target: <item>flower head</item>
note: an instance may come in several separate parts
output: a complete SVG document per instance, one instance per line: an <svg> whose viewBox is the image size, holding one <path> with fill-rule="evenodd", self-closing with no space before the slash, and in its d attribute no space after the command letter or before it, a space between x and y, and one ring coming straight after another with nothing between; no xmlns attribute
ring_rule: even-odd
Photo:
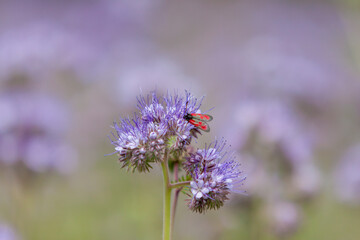
<svg viewBox="0 0 360 240"><path fill-rule="evenodd" d="M111 142L115 145L115 149L119 156L119 161L123 164L122 167L127 167L134 170L137 168L140 172L144 171L148 171L150 167L149 162L154 161L148 153L147 148L148 138L147 133L147 129L142 125L140 120L137 115L133 120L129 119L122 119L120 123L114 123L114 127L117 133L116 140Z"/></svg>
<svg viewBox="0 0 360 240"><path fill-rule="evenodd" d="M222 154L221 153L225 147L227 142L223 141L215 141L214 144L211 144L207 146L206 145L204 149L199 149L194 153L189 153L189 157L186 158L186 160L183 165L188 174L191 174L194 170L196 168L209 171L210 170L215 167L216 163L216 161L222 158Z"/></svg>
<svg viewBox="0 0 360 240"><path fill-rule="evenodd" d="M216 209L222 206L227 199L230 192L244 193L237 188L242 185L246 177L243 176L243 172L239 170L240 164L235 161L233 155L228 155L227 152L222 152L225 149L226 141L216 141L214 144L214 148L210 147L210 146L204 149L199 149L196 154L192 154L185 164L185 169L191 173L193 179L190 184L190 189L192 196L192 198L188 200L188 206L193 211L202 213L204 211L210 209Z"/></svg>
<svg viewBox="0 0 360 240"><path fill-rule="evenodd" d="M112 144L115 145L115 150L119 157L119 161L123 164L122 166L134 171L136 169L140 172L147 172L151 167L150 163L162 160L165 153L165 146L172 150L184 150L186 145L190 144L193 137L195 137L199 130L182 118L186 113L196 111L200 108L201 100L199 101L188 92L186 92L184 97L175 92L174 95L168 94L160 98L155 92L153 92L146 96L139 96L137 105L140 113L132 119L129 118L121 119L119 123L114 123L115 132L113 135Z"/></svg>

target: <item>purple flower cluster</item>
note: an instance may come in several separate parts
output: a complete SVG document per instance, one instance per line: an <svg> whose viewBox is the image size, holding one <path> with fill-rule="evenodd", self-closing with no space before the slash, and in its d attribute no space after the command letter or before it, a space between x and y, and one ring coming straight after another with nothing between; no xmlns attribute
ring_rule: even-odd
<svg viewBox="0 0 360 240"><path fill-rule="evenodd" d="M0 165L9 166L20 166L24 167L32 172L45 172L50 170L54 170L61 173L67 173L75 168L76 158L76 152L71 146L65 143L63 134L67 127L68 114L65 105L57 99L44 94L32 93L18 90L16 91L10 91L0 96L0 113L2 117L0 125Z"/></svg>
<svg viewBox="0 0 360 240"><path fill-rule="evenodd" d="M127 0L123 1L103 1L90 4L83 4L71 1L62 3L61 8L57 4L34 0L30 3L18 4L8 1L2 3L3 17L7 19L6 23L1 25L0 48L0 82L4 79L11 79L19 74L24 75L35 81L42 80L44 81L63 72L70 72L75 74L78 80L86 81L98 79L98 75L106 75L111 68L119 66L119 59L123 59L133 44L138 48L147 42L143 36L143 25L147 23L152 14L158 7L160 1L147 1L140 4L136 2ZM107 17L99 19L93 18L99 14ZM19 15L15 13L27 11L27 14ZM101 25L101 34L96 34ZM76 21L76 26L68 23ZM38 12L44 13L40 18ZM95 27L88 28L91 25Z"/></svg>
<svg viewBox="0 0 360 240"><path fill-rule="evenodd" d="M215 141L214 146L210 145L202 149L198 149L195 154L191 154L184 163L184 168L188 173L192 175L192 180L190 184L190 190L192 194L192 198L188 200L188 206L193 211L201 213L206 210L211 209L216 209L222 206L227 199L230 192L245 193L237 188L241 186L246 178L240 170L240 164L234 160L234 155L229 155L225 150L226 142L222 140L220 141Z"/></svg>
<svg viewBox="0 0 360 240"><path fill-rule="evenodd" d="M153 92L146 97L140 96L138 99L138 107L140 114L134 116L132 119L128 118L121 119L119 123L114 123L115 132L111 141L115 147L115 151L118 155L123 167L131 171L148 172L152 163L170 160L170 165L173 160L179 163L185 171L186 176L181 179L190 180L187 195L189 196L188 203L189 208L193 211L201 213L209 209L216 209L222 206L230 193L231 192L244 193L237 188L241 186L245 178L239 169L240 165L234 160L234 155L227 154L226 142L223 140L214 142L203 149L199 149L195 152L189 145L194 137L196 138L200 132L198 128L188 122L184 117L187 113L199 112L200 105L202 101L195 98L189 92L185 92L184 98L175 92L174 96L168 93L162 97L157 96L156 92Z"/></svg>
<svg viewBox="0 0 360 240"><path fill-rule="evenodd" d="M293 191L299 196L306 198L314 196L318 192L320 185L320 173L315 163L314 150L316 143L316 132L305 120L302 116L291 103L285 103L277 99L259 98L259 99L248 97L248 99L244 99L239 103L234 111L235 122L231 124L233 127L227 136L235 143L243 154L251 155L253 159L247 162L253 162L254 171L258 171L262 175L252 179L258 181L253 186L253 192L268 195L267 187L264 188L271 178L269 166L274 166L276 161L288 167L277 171L289 173L281 175L289 177L288 181L282 182L291 182ZM273 162L265 158L274 157ZM261 144L261 148L256 146Z"/></svg>
<svg viewBox="0 0 360 240"><path fill-rule="evenodd" d="M149 171L152 162L158 162L162 160L167 148L171 151L179 150L183 150L200 131L188 122L182 117L188 112L195 112L199 110L202 99L198 100L186 91L185 98L176 93L173 96L169 93L163 97L158 97L155 91L145 97L141 96L138 99L138 108L141 114L135 115L133 119L127 118L120 120L120 123L114 123L114 127L116 132L112 134L114 138L111 143L115 145L115 149L119 156L119 160L122 164L122 167L126 167L129 170L143 172Z"/></svg>

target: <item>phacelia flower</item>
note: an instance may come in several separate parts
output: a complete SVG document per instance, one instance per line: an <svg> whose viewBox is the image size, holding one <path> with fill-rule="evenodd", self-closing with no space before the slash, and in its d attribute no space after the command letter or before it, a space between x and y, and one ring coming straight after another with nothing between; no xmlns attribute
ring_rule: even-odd
<svg viewBox="0 0 360 240"><path fill-rule="evenodd" d="M217 209L228 199L231 192L244 193L239 187L243 184L245 177L240 169L240 164L236 162L234 154L228 154L228 148L225 140L216 141L202 149L195 150L190 144L200 131L197 127L189 122L186 116L192 113L200 113L200 107L202 99L198 100L185 90L185 97L175 92L173 95L169 93L162 97L153 92L146 96L139 96L137 105L139 112L132 118L121 119L119 123L114 123L115 132L113 132L111 141L114 146L122 167L132 171L148 172L154 162L160 162L167 177L165 188L170 189L177 189L178 194L182 188L186 188L184 193L191 197L187 200L190 210L201 213L206 210ZM178 173L183 170L184 175L179 177ZM174 173L172 178L170 172Z"/></svg>
<svg viewBox="0 0 360 240"><path fill-rule="evenodd" d="M187 157L185 162L184 163L184 168L187 172L189 175L196 168L211 170L216 164L216 160L221 159L222 157L220 153L224 149L225 145L224 141L219 142L217 141L213 144L211 144L203 149L199 149L194 153L189 153L189 157Z"/></svg>
<svg viewBox="0 0 360 240"><path fill-rule="evenodd" d="M230 192L245 193L237 188L242 185L246 177L244 176L242 171L239 170L240 165L235 159L234 155L230 155L225 152L223 152L226 144L225 141L216 141L213 147L209 146L204 149L199 149L195 154L191 154L190 156L184 164L184 168L192 175L192 180L190 183L191 199L188 200L188 206L193 211L201 213L209 209L217 209L222 206L227 199Z"/></svg>
<svg viewBox="0 0 360 240"><path fill-rule="evenodd" d="M140 113L132 119L129 118L121 119L119 123L114 123L115 132L113 135L112 143L115 147L115 151L119 156L119 160L122 164L122 167L126 167L129 170L143 172L149 171L152 162L158 162L162 160L167 146L170 150L184 150L187 145L189 145L193 137L195 137L199 130L182 118L188 112L195 112L199 110L202 98L200 101L187 92L185 93L185 97L180 96L177 92L173 96L169 93L162 97L157 96L155 91L145 97L143 96L138 97L138 108Z"/></svg>

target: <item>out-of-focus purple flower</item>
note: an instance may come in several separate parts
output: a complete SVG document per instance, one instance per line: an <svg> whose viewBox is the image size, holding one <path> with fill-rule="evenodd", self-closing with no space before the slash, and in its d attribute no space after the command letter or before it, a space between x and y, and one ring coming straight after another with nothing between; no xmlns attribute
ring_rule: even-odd
<svg viewBox="0 0 360 240"><path fill-rule="evenodd" d="M332 4L324 4L320 7L312 2L302 2L295 6L289 2L268 1L264 2L243 1L225 2L221 8L216 4L212 4L191 6L194 12L188 12L187 18L182 21L176 21L181 13L176 9L190 6L185 2L178 2L169 6L168 11L158 15L156 28L160 28L157 33L164 39L172 39L176 36L186 41L175 42L172 46L172 52L182 57L185 64L190 69L207 80L205 86L215 85L220 89L228 87L225 92L241 95L249 92L268 96L281 96L288 99L299 100L313 105L328 106L345 85L338 79L348 80L355 77L350 76L349 70L341 47L346 41L341 44L336 39L343 34L343 26L336 13L336 7ZM164 15L174 20L171 30L167 29L168 25L162 22ZM200 20L210 24L199 27L190 24ZM223 17L215 20L211 17L215 11ZM228 26L225 28L219 28L209 27L217 24ZM186 34L190 25L193 29L193 34ZM259 13L263 18L253 18Z"/></svg>
<svg viewBox="0 0 360 240"><path fill-rule="evenodd" d="M240 164L235 161L233 155L229 155L224 150L226 145L225 141L216 141L213 148L210 146L204 149L199 149L196 154L191 154L184 164L186 169L192 176L192 180L190 184L190 190L192 194L192 198L188 200L188 206L192 211L201 213L210 209L217 209L222 206L227 199L230 192L243 193L245 192L239 189L246 177L245 177L240 169Z"/></svg>
<svg viewBox="0 0 360 240"><path fill-rule="evenodd" d="M18 234L17 234L13 228L6 224L0 222L0 240L19 240L20 238Z"/></svg>
<svg viewBox="0 0 360 240"><path fill-rule="evenodd" d="M136 24L141 25L145 23L145 22L149 17L153 11L162 1L163 0L152 0L138 1L126 0L120 1L116 1L106 0L108 1L104 1L107 9L115 16L120 16L123 20L128 22L131 21Z"/></svg>
<svg viewBox="0 0 360 240"><path fill-rule="evenodd" d="M268 36L258 36L250 39L245 43L240 56L242 66L246 69L246 76L243 84L247 91L256 92L266 95L269 93L301 100L316 105L323 104L334 96L334 90L340 87L338 79L339 71L329 67L330 63L323 61L317 61L302 53L289 53L286 48L286 41L273 34ZM346 75L346 73L341 74Z"/></svg>
<svg viewBox="0 0 360 240"><path fill-rule="evenodd" d="M30 170L36 172L42 172L50 170L54 170L63 173L68 173L75 167L77 159L76 153L72 147L63 140L63 134L67 127L68 116L68 112L64 104L57 99L46 95L20 91L12 91L0 96L0 112L4 120L0 126L0 163L7 165L21 164L25 166Z"/></svg>
<svg viewBox="0 0 360 240"><path fill-rule="evenodd" d="M0 111L4 121L1 121L0 128L0 133L6 133L15 130L19 128L26 131L39 131L48 133L54 135L59 135L63 133L68 124L69 113L68 112L65 104L57 99L48 95L39 93L20 91L11 91L0 95Z"/></svg>
<svg viewBox="0 0 360 240"><path fill-rule="evenodd" d="M274 194L274 189L271 189L271 186L274 184L271 178L271 174L266 167L265 168L266 163L260 159L255 158L253 155L244 153L243 154L239 154L238 158L242 160L243 164L243 168L246 173L252 177L248 178L245 186L244 187L247 192L249 192L248 200L255 197L259 197L262 199L266 199Z"/></svg>
<svg viewBox="0 0 360 240"><path fill-rule="evenodd" d="M240 148L243 148L253 130L255 130L259 138L266 143L278 144L289 161L293 165L312 160L313 154L313 135L306 128L299 115L290 104L285 104L284 102L273 100L256 100L248 98L243 100L239 103L234 111L235 113L235 122L231 131L237 133L229 135L233 138L233 142L237 142Z"/></svg>
<svg viewBox="0 0 360 240"><path fill-rule="evenodd" d="M312 161L310 161L303 164L299 164L296 168L294 168L292 173L291 176L291 180L292 188L296 195L299 197L304 199L313 197L314 196L319 192L321 185L321 175L318 168L315 165Z"/></svg>
<svg viewBox="0 0 360 240"><path fill-rule="evenodd" d="M143 42L137 42L137 47L147 40L145 35L147 31L145 27L161 0L151 1L115 1L109 0L87 3L76 1L70 1L60 4L53 2L44 2L40 0L35 0L30 3L17 4L12 1L3 1L0 13L6 21L0 27L2 33L0 37L0 79L7 79L17 74L25 75L29 78L36 80L43 79L65 71L75 73L83 80L88 81L108 74L110 65L115 63L118 69L119 65L118 59L125 56L123 49L131 42L135 42L139 39L144 39ZM16 14L19 12L26 12L26 14ZM103 16L95 19L94 16Z"/></svg>
<svg viewBox="0 0 360 240"><path fill-rule="evenodd" d="M1 134L0 137L0 163L7 164L5 165L10 165L14 164L20 159L19 144L18 138L16 135L12 134Z"/></svg>
<svg viewBox="0 0 360 240"><path fill-rule="evenodd" d="M180 149L191 143L191 139L200 131L187 122L183 117L186 113L186 111L195 112L199 109L201 102L186 91L185 98L177 93L173 95L169 93L162 97L158 97L155 91L149 95L138 97L138 108L141 114L135 115L133 119L128 118L119 120L120 122L114 124L115 132L113 136L112 144L115 145L115 150L119 156L119 161L123 164L122 166L134 171L136 169L141 172L149 171L150 162L161 161L164 154L166 143L169 150Z"/></svg>
<svg viewBox="0 0 360 240"><path fill-rule="evenodd" d="M247 151L256 157L251 160L247 161L251 166L251 175L255 175L255 172L262 175L249 180L249 185L256 188L251 190L257 194L264 195L268 195L267 187L267 182L271 179L276 182L280 180L268 175L268 169L270 165L275 166L277 161L281 161L281 165L286 167L277 170L279 175L289 177L288 181L292 184L292 189L297 196L306 198L312 196L319 190L320 184L320 173L314 163L314 156L313 149L315 144L312 129L307 127L300 115L296 112L291 104L275 100L254 99L248 98L241 101L234 110L235 114L235 122L231 124L231 131L228 135L228 139L239 146L239 150L243 152ZM256 147L256 145L261 145L262 149ZM251 181L258 181L252 185ZM276 153L276 159L274 159L274 153ZM270 149L272 153L266 152ZM272 158L271 161L266 158Z"/></svg>
<svg viewBox="0 0 360 240"><path fill-rule="evenodd" d="M66 144L62 142L57 141L49 137L33 137L27 144L26 149L24 149L23 161L28 168L36 172L44 172L50 170L54 170L62 174L66 174L72 171L76 165L77 155L73 148Z"/></svg>
<svg viewBox="0 0 360 240"><path fill-rule="evenodd" d="M284 237L293 234L298 228L300 224L301 220L301 213L298 207L295 203L284 201L278 201L269 204L267 211L267 215L269 224L274 234Z"/></svg>
<svg viewBox="0 0 360 240"><path fill-rule="evenodd" d="M342 157L340 161L335 169L334 177L335 183L335 191L339 199L347 203L354 204L360 204L360 173L359 175L360 169L360 143L349 148Z"/></svg>
<svg viewBox="0 0 360 240"><path fill-rule="evenodd" d="M91 56L94 52L88 42L82 41L81 37L65 29L61 26L55 24L43 23L38 23L34 22L24 27L5 30L0 38L0 62L2 63L0 67L0 77L5 80L15 74L24 74L32 80L36 80L51 76L61 70L67 70L84 71L83 68L89 66L89 60L95 60L95 56Z"/></svg>

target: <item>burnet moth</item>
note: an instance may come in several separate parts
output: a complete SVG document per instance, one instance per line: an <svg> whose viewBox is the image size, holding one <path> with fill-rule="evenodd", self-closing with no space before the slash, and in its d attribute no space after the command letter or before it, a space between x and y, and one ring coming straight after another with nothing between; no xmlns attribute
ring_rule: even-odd
<svg viewBox="0 0 360 240"><path fill-rule="evenodd" d="M208 132L210 131L210 128L207 122L211 121L213 118L211 115L198 113L189 113L187 112L188 100L186 103L186 108L185 110L186 114L182 117L191 124L200 129L203 131Z"/></svg>
<svg viewBox="0 0 360 240"><path fill-rule="evenodd" d="M213 118L212 116L207 114L193 113L187 113L183 118L193 125L199 129L204 130L202 131L209 132L210 130L210 128L207 122L211 121Z"/></svg>

